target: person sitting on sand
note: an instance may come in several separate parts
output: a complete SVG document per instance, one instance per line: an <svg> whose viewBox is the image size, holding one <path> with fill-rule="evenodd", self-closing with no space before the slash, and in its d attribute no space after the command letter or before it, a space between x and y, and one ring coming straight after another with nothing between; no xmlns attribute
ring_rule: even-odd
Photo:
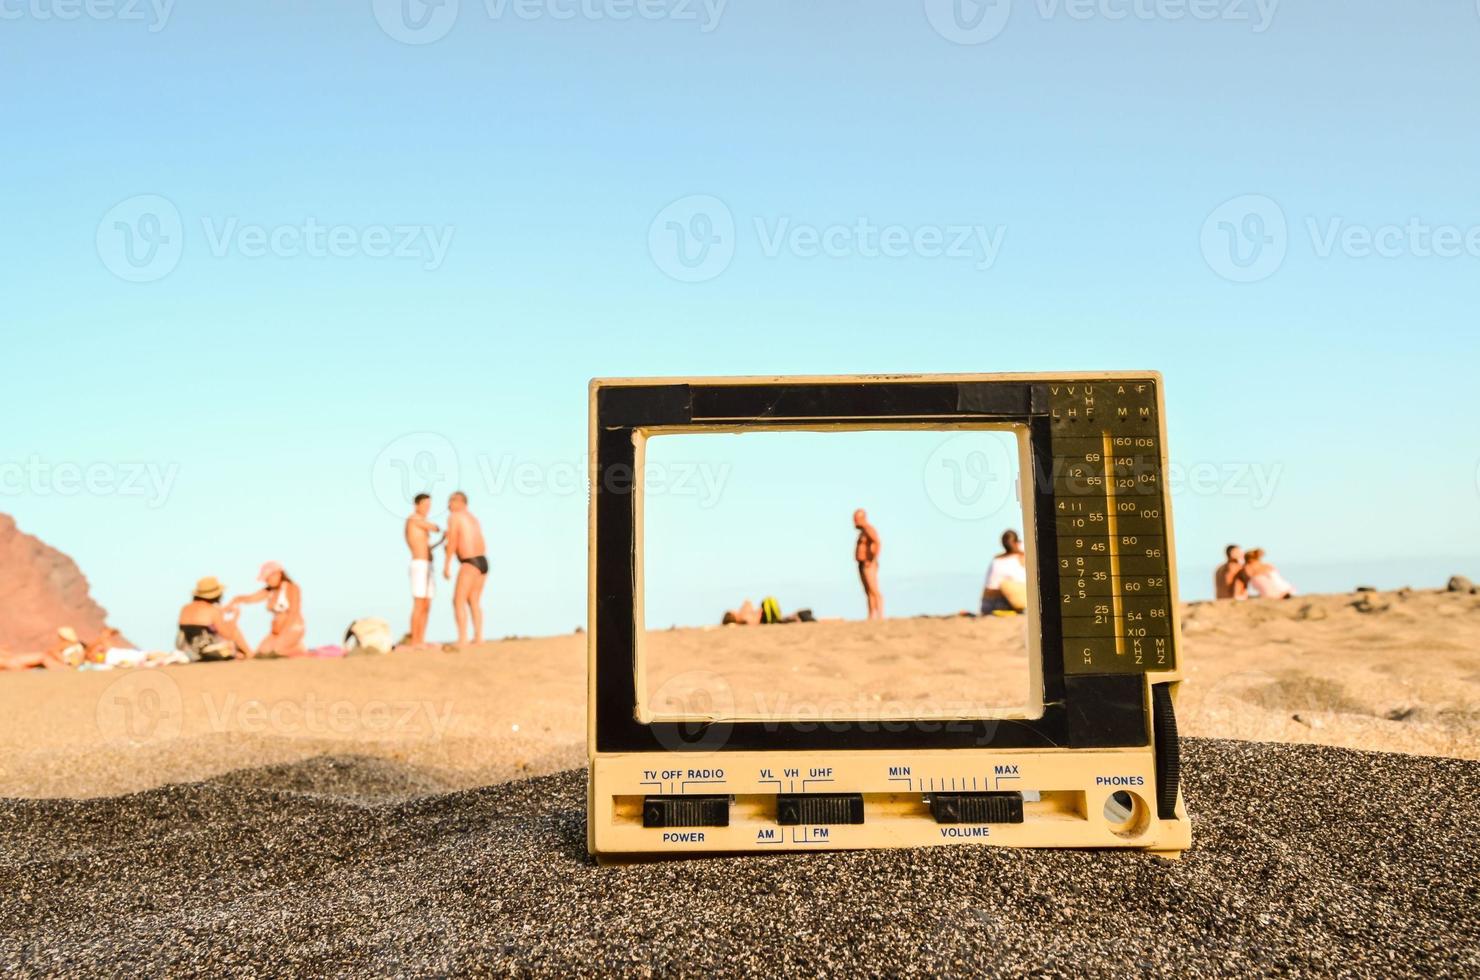
<svg viewBox="0 0 1480 980"><path fill-rule="evenodd" d="M273 617L269 634L258 647L254 655L260 657L299 657L307 654L304 642L306 627L302 612L302 599L300 587L288 576L280 563L269 561L260 568L258 578L265 588L251 594L234 598L228 605L228 610L234 610L242 605L264 602Z"/></svg>
<svg viewBox="0 0 1480 980"><path fill-rule="evenodd" d="M1008 528L1000 538L1004 551L993 558L990 564L982 594L980 611L982 615L991 615L1000 612L1022 612L1026 607L1026 585L1027 579L1024 550L1018 532Z"/></svg>
<svg viewBox="0 0 1480 980"><path fill-rule="evenodd" d="M1226 561L1215 569L1215 599L1225 599L1242 600L1247 598L1247 590L1248 578L1246 569L1244 552L1239 546L1231 544L1225 549Z"/></svg>
<svg viewBox="0 0 1480 980"><path fill-rule="evenodd" d="M1260 547L1248 552L1244 570L1250 588L1256 596L1283 599L1292 597L1295 593L1294 587L1281 575L1276 567L1264 560L1265 551Z"/></svg>
<svg viewBox="0 0 1480 980"><path fill-rule="evenodd" d="M235 611L223 610L220 604L225 588L214 576L207 576L196 583L191 601L179 610L176 648L196 661L220 661L243 658L251 655L251 649L235 620Z"/></svg>

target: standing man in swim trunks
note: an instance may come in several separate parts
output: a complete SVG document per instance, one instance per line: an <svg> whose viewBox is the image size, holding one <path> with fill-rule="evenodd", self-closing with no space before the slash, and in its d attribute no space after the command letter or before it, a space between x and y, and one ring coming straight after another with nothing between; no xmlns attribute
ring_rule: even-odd
<svg viewBox="0 0 1480 980"><path fill-rule="evenodd" d="M405 525L405 539L411 554L410 579L413 602L410 633L410 646L417 647L425 646L425 636L434 590L434 573L432 565L430 535L441 529L428 519L431 503L430 494L420 493L414 499L414 513L407 518Z"/></svg>
<svg viewBox="0 0 1480 980"><path fill-rule="evenodd" d="M865 510L860 508L854 512L853 521L859 532L855 548L855 556L867 601L869 620L884 619L883 601L878 578L878 557L882 547L880 537L876 529L868 522Z"/></svg>
<svg viewBox="0 0 1480 980"><path fill-rule="evenodd" d="M467 643L468 620L471 615L474 643L481 643L483 636L481 598L489 567L486 555L486 545L480 523L468 508L468 500L465 492L453 492L449 500L449 524L447 533L444 578L451 579L451 570L454 557L459 561L459 570L453 598L454 613L458 628L458 645Z"/></svg>

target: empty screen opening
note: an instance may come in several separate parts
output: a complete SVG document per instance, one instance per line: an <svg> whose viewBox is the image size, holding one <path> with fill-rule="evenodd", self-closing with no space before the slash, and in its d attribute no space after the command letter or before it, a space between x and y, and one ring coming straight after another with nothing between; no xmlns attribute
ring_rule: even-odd
<svg viewBox="0 0 1480 980"><path fill-rule="evenodd" d="M1037 617L1030 521L1020 483L1027 436L1018 428L965 430L803 431L654 435L646 441L642 488L642 571L645 632L639 650L639 717L787 720L1033 717L1042 711L1035 666ZM875 584L883 606L871 608L864 579ZM1003 545L1008 530L1018 536L1017 545Z"/></svg>

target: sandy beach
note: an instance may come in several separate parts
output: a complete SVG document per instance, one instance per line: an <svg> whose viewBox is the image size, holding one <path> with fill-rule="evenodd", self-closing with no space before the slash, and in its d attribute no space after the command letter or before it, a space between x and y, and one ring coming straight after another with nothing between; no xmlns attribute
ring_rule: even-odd
<svg viewBox="0 0 1480 980"><path fill-rule="evenodd" d="M1480 966L1474 883L1480 873L1480 596L1406 591L1186 607L1184 789L1196 832L1193 850L1176 863L1127 852L1023 851L973 847L730 858L599 868L584 853L584 635L507 640L468 650L327 660L259 661L99 673L32 673L0 677L0 708L7 716L0 798L0 969L19 975L80 975L106 962L112 971L258 975L262 970L368 975L419 973L703 974L857 972L1220 975L1278 972L1471 976ZM1017 695L1023 664L1021 620L945 618L670 631L648 636L650 691L682 702L721 683L739 701L770 683L802 703L935 696L928 678L946 676L957 695L993 700Z"/></svg>
<svg viewBox="0 0 1480 980"><path fill-rule="evenodd" d="M339 758L250 770L209 781L90 801L0 801L0 969L11 975L158 974L509 975L870 975L1225 976L1289 974L1472 976L1480 969L1475 883L1480 874L1480 763L1317 747L1190 739L1185 743L1186 796L1196 820L1197 845L1177 863L1126 852L1030 851L977 847L798 854L597 867L584 854L584 780L579 772L394 803L379 802L382 790L404 790L402 768L381 760Z"/></svg>
<svg viewBox="0 0 1480 980"><path fill-rule="evenodd" d="M0 677L0 710L10 720L0 745L0 797L104 797L322 756L378 757L398 767L401 794L455 791L582 766L585 758L585 635L506 640L464 650L325 660L258 661L96 673L31 672ZM1193 736L1321 744L1360 749L1480 759L1480 596L1425 591L1318 596L1293 600L1189 605L1184 612L1186 682L1178 707L1181 730ZM1026 681L1021 619L920 619L661 631L648 636L648 685L655 703L690 704L695 687L722 691L736 705L780 689L796 704L878 710L892 700L941 696L956 701L1019 704Z"/></svg>

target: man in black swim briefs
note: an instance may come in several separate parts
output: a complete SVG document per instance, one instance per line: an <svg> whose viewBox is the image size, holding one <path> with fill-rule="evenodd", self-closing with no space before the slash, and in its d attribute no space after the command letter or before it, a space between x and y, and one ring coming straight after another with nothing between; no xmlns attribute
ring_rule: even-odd
<svg viewBox="0 0 1480 980"><path fill-rule="evenodd" d="M453 598L454 614L458 628L458 645L468 643L468 625L471 618L473 643L481 643L483 638L481 599L489 567L486 555L486 545L480 523L468 508L468 500L465 493L459 491L452 494L449 500L449 518L445 553L444 578L451 579L452 562L455 557L460 565Z"/></svg>

